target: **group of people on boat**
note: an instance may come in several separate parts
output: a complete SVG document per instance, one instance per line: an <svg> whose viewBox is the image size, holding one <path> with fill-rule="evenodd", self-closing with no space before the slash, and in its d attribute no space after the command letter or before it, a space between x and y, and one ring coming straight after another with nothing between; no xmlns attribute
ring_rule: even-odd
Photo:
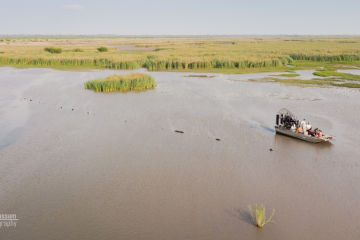
<svg viewBox="0 0 360 240"><path fill-rule="evenodd" d="M288 116L285 117L281 116L280 119L281 123L284 127L286 129L290 130L299 134L302 134L307 135L313 137L321 138L323 135L322 136L322 131L317 128L316 128L313 130L311 125L310 122L306 122L306 119L303 119L303 121L297 120Z"/></svg>

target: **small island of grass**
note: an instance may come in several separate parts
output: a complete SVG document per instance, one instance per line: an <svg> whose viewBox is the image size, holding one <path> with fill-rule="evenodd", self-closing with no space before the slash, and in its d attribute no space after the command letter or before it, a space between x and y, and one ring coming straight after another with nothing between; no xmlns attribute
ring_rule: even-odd
<svg viewBox="0 0 360 240"><path fill-rule="evenodd" d="M104 79L97 79L88 81L84 84L84 88L96 91L103 92L124 91L128 91L137 90L137 91L150 89L155 87L156 85L155 79L151 76L147 74L137 73L126 75L113 75Z"/></svg>
<svg viewBox="0 0 360 240"><path fill-rule="evenodd" d="M183 76L186 77L191 77L206 78L212 78L216 76L199 75L189 75L187 76Z"/></svg>
<svg viewBox="0 0 360 240"><path fill-rule="evenodd" d="M337 72L337 70L333 68L326 68L318 70L312 74L317 76L324 77L332 77L336 79L352 81L360 81L360 75L356 75L348 73Z"/></svg>
<svg viewBox="0 0 360 240"><path fill-rule="evenodd" d="M281 74L281 76L288 77L296 77L300 76L300 74L294 73L289 73L285 74Z"/></svg>

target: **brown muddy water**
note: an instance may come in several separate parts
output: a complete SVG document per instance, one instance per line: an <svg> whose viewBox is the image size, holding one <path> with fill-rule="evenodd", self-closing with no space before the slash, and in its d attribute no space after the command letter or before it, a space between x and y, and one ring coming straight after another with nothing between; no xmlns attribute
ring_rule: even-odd
<svg viewBox="0 0 360 240"><path fill-rule="evenodd" d="M271 74L226 75L218 74L212 78L189 78L187 73L151 72L159 84L154 91L122 93L96 93L82 88L85 81L118 73L146 72L142 69L134 71L111 71L70 72L47 69L18 69L3 67L0 71L0 214L17 214L17 227L0 226L0 239L217 239L360 239L360 141L359 126L360 94L358 90L331 88L309 88L247 81L248 79L261 78ZM337 136L331 143L312 144L274 134L273 128L277 111L285 106L326 133ZM252 225L247 206L264 203L268 215L275 209L274 222L260 229Z"/></svg>

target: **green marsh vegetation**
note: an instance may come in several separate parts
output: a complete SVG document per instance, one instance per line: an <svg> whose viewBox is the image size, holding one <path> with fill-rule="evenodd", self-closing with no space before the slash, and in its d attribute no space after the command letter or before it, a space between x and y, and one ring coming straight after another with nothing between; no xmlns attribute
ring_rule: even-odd
<svg viewBox="0 0 360 240"><path fill-rule="evenodd" d="M360 64L360 37L276 37L264 37L260 39L251 37L216 37L208 38L204 37L194 38L127 38L111 37L107 38L89 37L44 37L13 38L20 40L8 45L0 42L0 51L4 53L0 64L29 65L35 63L39 66L53 66L58 63L62 66L78 66L78 64L90 67L101 67L115 69L133 69L143 67L153 71L166 70L192 72L243 73L268 72L279 72L287 70L314 69L318 67L331 67L342 62L352 66ZM130 53L109 48L107 52L100 53L97 49L99 45L135 45L139 47L151 47L155 49L150 55L148 51L134 51ZM51 57L41 50L49 45L60 45L64 50L60 57ZM80 54L74 54L73 48L80 47L85 51ZM285 67L289 64L295 67Z"/></svg>
<svg viewBox="0 0 360 240"><path fill-rule="evenodd" d="M336 69L332 68L326 68L318 70L312 74L322 77L332 77L339 80L345 80L360 81L360 75L353 75L355 74L337 72Z"/></svg>
<svg viewBox="0 0 360 240"><path fill-rule="evenodd" d="M258 207L256 203L254 209L254 213L250 204L248 207L249 211L253 221L256 226L260 228L264 228L262 227L267 223L271 222L276 223L273 221L271 221L272 216L273 217L275 210L274 208L272 214L269 219L266 220L265 209L265 208L262 203L262 205Z"/></svg>
<svg viewBox="0 0 360 240"><path fill-rule="evenodd" d="M183 76L186 77L193 77L206 78L209 76L205 75L189 75L187 76Z"/></svg>
<svg viewBox="0 0 360 240"><path fill-rule="evenodd" d="M62 49L61 48L47 47L43 49L45 50L44 51L51 53L55 53L59 54L62 53Z"/></svg>
<svg viewBox="0 0 360 240"><path fill-rule="evenodd" d="M61 58L57 59L35 58L12 58L0 57L0 64L5 65L17 65L24 66L28 65L37 66L46 66L50 67L57 66L83 67L107 68L116 69L136 69L142 66L137 62L116 62L106 59L65 59Z"/></svg>
<svg viewBox="0 0 360 240"><path fill-rule="evenodd" d="M72 51L77 52L84 52L84 50L80 48L76 48Z"/></svg>
<svg viewBox="0 0 360 240"><path fill-rule="evenodd" d="M286 84L301 85L315 85L319 86L332 85L330 84L334 81L331 79L319 79L315 78L310 80L296 79L287 79L275 78L271 78L274 82Z"/></svg>
<svg viewBox="0 0 360 240"><path fill-rule="evenodd" d="M89 81L84 84L84 88L100 92L107 92L120 91L124 92L129 91L134 91L132 90L138 91L150 89L154 88L156 86L156 82L154 78L150 75L138 73L135 73L127 75L114 75L104 79L98 79Z"/></svg>
<svg viewBox="0 0 360 240"><path fill-rule="evenodd" d="M100 52L107 52L108 50L108 48L106 47L100 47L96 49Z"/></svg>
<svg viewBox="0 0 360 240"><path fill-rule="evenodd" d="M275 78L271 78L274 82L286 84L302 85L303 86L307 85L320 86L326 87L327 86L341 87L352 88L360 88L360 75L353 75L355 74L337 72L335 68L326 68L315 71L313 74L322 78L314 78L309 80L297 79L287 79Z"/></svg>
<svg viewBox="0 0 360 240"><path fill-rule="evenodd" d="M297 77L302 75L295 73L290 73L288 74L282 74L279 76L290 77Z"/></svg>
<svg viewBox="0 0 360 240"><path fill-rule="evenodd" d="M183 77L191 77L206 78L212 78L216 76L199 75L188 75Z"/></svg>

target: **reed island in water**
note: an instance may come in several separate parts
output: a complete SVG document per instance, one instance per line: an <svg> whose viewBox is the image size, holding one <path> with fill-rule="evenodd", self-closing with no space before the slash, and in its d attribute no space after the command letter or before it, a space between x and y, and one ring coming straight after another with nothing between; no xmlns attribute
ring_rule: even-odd
<svg viewBox="0 0 360 240"><path fill-rule="evenodd" d="M139 73L132 73L134 74L122 75L113 75L108 77L104 79L88 80L84 85L85 89L90 89L96 91L105 92L122 91L145 90L150 89L155 87L156 85L155 79L151 76L147 74Z"/></svg>

